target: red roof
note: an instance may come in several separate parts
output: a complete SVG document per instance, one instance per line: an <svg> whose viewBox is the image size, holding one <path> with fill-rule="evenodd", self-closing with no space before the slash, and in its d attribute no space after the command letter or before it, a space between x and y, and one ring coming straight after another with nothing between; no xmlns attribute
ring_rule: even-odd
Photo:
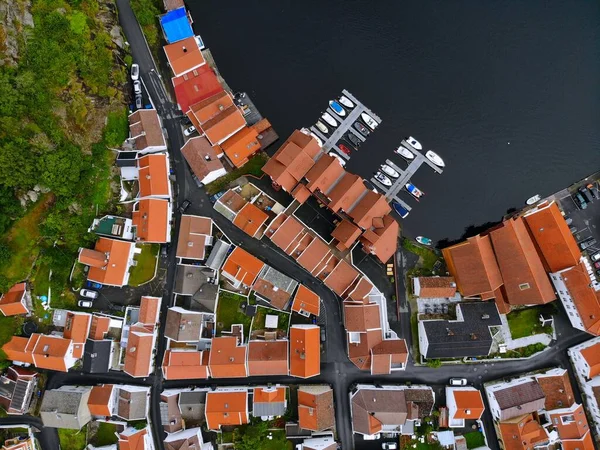
<svg viewBox="0 0 600 450"><path fill-rule="evenodd" d="M127 344L123 371L133 377L147 377L151 372L151 365L155 341L153 332L144 327L135 325L130 328Z"/></svg>
<svg viewBox="0 0 600 450"><path fill-rule="evenodd" d="M33 334L27 347L31 349L33 356L33 360L37 368L53 370L66 372L72 365L67 365L67 361L70 357L73 343L72 340L54 336L46 335L41 335L35 340ZM32 342L35 342L35 347L32 348Z"/></svg>
<svg viewBox="0 0 600 450"><path fill-rule="evenodd" d="M391 212L391 208L388 203L387 199L381 194L369 190L349 212L350 216L358 226L364 229L370 229L374 224L374 219L383 217Z"/></svg>
<svg viewBox="0 0 600 450"><path fill-rule="evenodd" d="M136 228L136 237L140 242L159 243L165 243L170 240L169 229L169 222L171 218L171 205L169 201L165 199L148 198L138 201L135 205L132 214L132 220L133 224Z"/></svg>
<svg viewBox="0 0 600 450"><path fill-rule="evenodd" d="M337 213L341 210L346 211L350 211L355 203L366 194L367 189L364 185L362 178L354 174L346 173L344 176L327 194L330 200L328 207Z"/></svg>
<svg viewBox="0 0 600 450"><path fill-rule="evenodd" d="M248 162L250 157L261 149L261 144L258 138L258 132L253 128L245 127L220 144L227 157L235 167L241 167Z"/></svg>
<svg viewBox="0 0 600 450"><path fill-rule="evenodd" d="M159 321L161 297L143 296L140 302L140 310L138 318L138 321L143 324L150 325L156 325Z"/></svg>
<svg viewBox="0 0 600 450"><path fill-rule="evenodd" d="M376 256L382 263L386 263L395 253L397 250L399 231L399 225L390 214L383 216L382 225L365 231L360 240L363 245L364 250Z"/></svg>
<svg viewBox="0 0 600 450"><path fill-rule="evenodd" d="M582 261L576 266L566 270L561 273L562 277L587 332L597 336L600 335L600 291L595 291L591 285L591 281L585 265Z"/></svg>
<svg viewBox="0 0 600 450"><path fill-rule="evenodd" d="M464 389L452 389L452 393L457 407L453 419L465 419L478 420L484 412L485 408L480 391L470 388L466 388Z"/></svg>
<svg viewBox="0 0 600 450"><path fill-rule="evenodd" d="M299 313L302 311L313 315L318 316L320 312L320 299L318 295L303 285L299 285L293 301L291 310Z"/></svg>
<svg viewBox="0 0 600 450"><path fill-rule="evenodd" d="M205 379L209 377L208 362L210 351L191 351L172 349L174 350L166 350L163 358L162 369L164 378L168 380L189 379Z"/></svg>
<svg viewBox="0 0 600 450"><path fill-rule="evenodd" d="M163 47L168 61L176 77L199 67L205 64L204 58L201 52L195 37L191 37L166 45Z"/></svg>
<svg viewBox="0 0 600 450"><path fill-rule="evenodd" d="M589 372L585 375L590 379L595 377L600 374L600 341L594 344L581 350L580 353L587 363L589 367Z"/></svg>
<svg viewBox="0 0 600 450"><path fill-rule="evenodd" d="M332 237L338 241L338 244L335 246L341 251L347 250L352 247L361 234L362 230L348 220L345 219L338 223L338 224L331 234Z"/></svg>
<svg viewBox="0 0 600 450"><path fill-rule="evenodd" d="M209 360L209 366L212 377L217 378L226 378L247 377L246 360L247 347L242 345L238 345L237 341L237 337L229 336L225 337L213 338Z"/></svg>
<svg viewBox="0 0 600 450"><path fill-rule="evenodd" d="M105 285L122 286L126 284L129 276L130 261L129 257L132 252L135 245L134 243L101 237L96 242L95 247L95 251L87 249L80 249L79 262L89 266L88 279ZM99 257L93 260L93 256ZM92 258L87 256L92 254Z"/></svg>
<svg viewBox="0 0 600 450"><path fill-rule="evenodd" d="M248 345L248 375L252 376L273 375L288 375L288 344L287 340L266 341L260 341L250 341Z"/></svg>
<svg viewBox="0 0 600 450"><path fill-rule="evenodd" d="M188 73L172 79L178 104L182 111L188 111L190 106L203 100L223 90L223 88L219 82L214 72L207 63L206 64Z"/></svg>
<svg viewBox="0 0 600 450"><path fill-rule="evenodd" d="M341 260L330 274L325 278L324 283L338 295L342 296L359 276L359 272L350 264L344 260Z"/></svg>
<svg viewBox="0 0 600 450"><path fill-rule="evenodd" d="M218 430L224 425L240 425L248 423L248 392L245 388L243 391L211 391L206 394L206 400L205 413L208 430Z"/></svg>
<svg viewBox="0 0 600 450"><path fill-rule="evenodd" d="M85 342L88 336L91 322L91 315L86 313L76 313L69 311L67 313L63 336L66 339L71 339L74 345L73 354L74 357L80 359L83 355Z"/></svg>
<svg viewBox="0 0 600 450"><path fill-rule="evenodd" d="M306 174L305 177L308 181L306 186L312 193L318 190L324 193L328 192L335 182L342 177L345 172L338 159L328 154L323 154L314 165Z"/></svg>
<svg viewBox="0 0 600 450"><path fill-rule="evenodd" d="M233 220L233 224L235 225L251 237L255 237L261 229L269 217L265 212L252 203L247 203L238 213Z"/></svg>
<svg viewBox="0 0 600 450"><path fill-rule="evenodd" d="M251 286L263 267L264 267L264 263L240 247L236 247L225 262L222 268L222 272L246 286Z"/></svg>
<svg viewBox="0 0 600 450"><path fill-rule="evenodd" d="M25 305L25 296L27 288L26 283L22 283L16 284L9 289L4 295L0 295L0 310L5 316L9 316L29 313L29 311Z"/></svg>
<svg viewBox="0 0 600 450"><path fill-rule="evenodd" d="M169 175L169 165L168 158L166 153L156 153L143 156L137 160L138 173L139 195L140 198L149 197L162 197L169 198L171 194Z"/></svg>
<svg viewBox="0 0 600 450"><path fill-rule="evenodd" d="M293 325L290 329L290 375L296 377L305 378L320 375L320 327L316 325Z"/></svg>

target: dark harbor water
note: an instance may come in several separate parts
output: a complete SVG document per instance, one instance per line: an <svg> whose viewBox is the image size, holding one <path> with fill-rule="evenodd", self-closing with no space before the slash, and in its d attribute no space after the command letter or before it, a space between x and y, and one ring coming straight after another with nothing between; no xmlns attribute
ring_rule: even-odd
<svg viewBox="0 0 600 450"><path fill-rule="evenodd" d="M213 53L220 70L232 88L249 92L261 112L272 122L283 141L294 129L314 123L329 101L345 87L383 119L381 126L351 159L346 169L368 178L405 136L412 135L442 156L448 166L441 176L423 166L412 180L426 194L419 204L407 196L403 199L415 207L402 225L407 235L421 234L436 239L459 237L467 226L499 219L510 207L520 207L533 193L550 194L600 168L600 1L417 1L413 2L365 0L289 1L264 0L259 2L188 0L195 27Z"/></svg>

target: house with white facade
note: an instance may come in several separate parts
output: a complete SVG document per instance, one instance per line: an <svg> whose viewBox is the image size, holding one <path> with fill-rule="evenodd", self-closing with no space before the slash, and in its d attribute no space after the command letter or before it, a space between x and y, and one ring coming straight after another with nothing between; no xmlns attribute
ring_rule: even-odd
<svg viewBox="0 0 600 450"><path fill-rule="evenodd" d="M584 395L584 399L588 413L593 420L593 426L597 435L600 435L600 337L596 337L571 348L568 351L579 385Z"/></svg>

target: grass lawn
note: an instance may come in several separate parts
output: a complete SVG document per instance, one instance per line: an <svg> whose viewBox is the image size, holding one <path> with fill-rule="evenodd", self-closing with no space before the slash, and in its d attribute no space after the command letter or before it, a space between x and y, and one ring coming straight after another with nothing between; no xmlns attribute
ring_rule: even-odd
<svg viewBox="0 0 600 450"><path fill-rule="evenodd" d="M259 177L263 175L262 168L269 158L263 151L253 156L245 165L240 168L236 169L224 176L207 185L206 186L206 192L210 195L215 194L225 189L227 185L241 176L249 174Z"/></svg>
<svg viewBox="0 0 600 450"><path fill-rule="evenodd" d="M231 329L231 325L236 324L243 324L245 337L247 338L249 334L252 318L246 315L240 308L240 304L249 300L244 296L233 294L228 292L220 291L219 294L216 317L217 325L217 333L220 334L223 330L228 331Z"/></svg>
<svg viewBox="0 0 600 450"><path fill-rule="evenodd" d="M277 329L283 331L287 333L289 325L290 319L290 314L285 312L270 308L259 306L253 321L252 326L253 330L260 330L265 329L265 322L267 314L272 315L277 315L279 319L278 320L278 325Z"/></svg>
<svg viewBox="0 0 600 450"><path fill-rule="evenodd" d="M23 323L23 316L6 317L0 314L0 347L6 343L11 339L13 335L18 335L21 331L21 327ZM0 369L4 369L10 365L10 362L6 360L6 355L0 348Z"/></svg>
<svg viewBox="0 0 600 450"><path fill-rule="evenodd" d="M433 249L423 246L417 243L405 238L402 242L402 247L406 250L412 252L420 257L420 262L423 268L429 271L432 270L439 257Z"/></svg>
<svg viewBox="0 0 600 450"><path fill-rule="evenodd" d="M515 339L533 335L552 332L552 327L548 326L542 327L539 321L539 315L543 312L547 312L547 308L539 307L531 307L529 308L514 311L508 314L507 318L512 338Z"/></svg>
<svg viewBox="0 0 600 450"><path fill-rule="evenodd" d="M95 437L95 446L103 446L117 443L118 439L115 434L116 430L116 425L103 422L99 422L99 425Z"/></svg>
<svg viewBox="0 0 600 450"><path fill-rule="evenodd" d="M477 431L473 431L475 432L471 432L464 434L468 448L471 449L480 447L485 446L485 441L484 436L481 432Z"/></svg>
<svg viewBox="0 0 600 450"><path fill-rule="evenodd" d="M157 259L160 248L160 244L145 244L140 246L142 253L134 255L134 260L137 260L137 265L131 268L129 281L129 285L136 287L151 280L154 276L158 259Z"/></svg>
<svg viewBox="0 0 600 450"><path fill-rule="evenodd" d="M285 431L281 430L277 430L269 432L272 436L272 440L267 440L257 447L258 449L263 450L291 450L294 448L292 442L288 441L285 435Z"/></svg>
<svg viewBox="0 0 600 450"><path fill-rule="evenodd" d="M62 429L58 429L58 433L60 444L61 450L81 450L85 449L87 444L86 427L85 427L80 430Z"/></svg>

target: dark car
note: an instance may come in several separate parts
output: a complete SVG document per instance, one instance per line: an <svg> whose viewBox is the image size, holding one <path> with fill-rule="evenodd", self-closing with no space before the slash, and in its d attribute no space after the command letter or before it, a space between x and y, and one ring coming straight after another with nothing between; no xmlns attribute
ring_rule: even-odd
<svg viewBox="0 0 600 450"><path fill-rule="evenodd" d="M591 183L586 186L590 193L593 199L597 199L598 198L598 194L599 193L595 192L595 186Z"/></svg>
<svg viewBox="0 0 600 450"><path fill-rule="evenodd" d="M100 284L95 282L89 281L86 282L86 287L99 290L102 289L103 285Z"/></svg>
<svg viewBox="0 0 600 450"><path fill-rule="evenodd" d="M584 250L590 247L595 245L597 243L595 239L592 238L582 242L579 244L581 249Z"/></svg>
<svg viewBox="0 0 600 450"><path fill-rule="evenodd" d="M360 122L358 121L354 123L354 128L358 131L364 136L367 137L369 136L370 132L367 127L366 127Z"/></svg>
<svg viewBox="0 0 600 450"><path fill-rule="evenodd" d="M185 213L190 206L192 201L187 200L187 199L183 201L179 208L179 212L182 214Z"/></svg>
<svg viewBox="0 0 600 450"><path fill-rule="evenodd" d="M357 148L360 147L360 146L362 142L358 137L351 132L349 132L346 137L350 142L352 144Z"/></svg>
<svg viewBox="0 0 600 450"><path fill-rule="evenodd" d="M579 192L584 198L587 202L592 202L593 200L593 198L590 192L587 188L583 187L580 187L578 190Z"/></svg>
<svg viewBox="0 0 600 450"><path fill-rule="evenodd" d="M587 208L587 204L586 202L580 193L577 193L572 197L577 206L582 210Z"/></svg>

